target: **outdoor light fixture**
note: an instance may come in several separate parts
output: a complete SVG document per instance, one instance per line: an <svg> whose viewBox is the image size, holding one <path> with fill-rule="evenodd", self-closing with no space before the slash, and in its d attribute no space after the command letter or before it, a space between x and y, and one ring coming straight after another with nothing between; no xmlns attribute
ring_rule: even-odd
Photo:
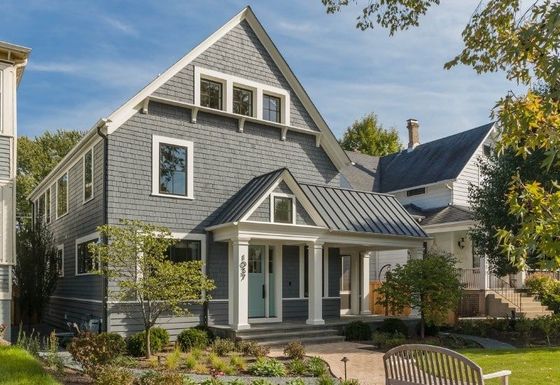
<svg viewBox="0 0 560 385"><path fill-rule="evenodd" d="M465 247L465 239L463 236L458 242L458 246L462 249L466 248Z"/></svg>
<svg viewBox="0 0 560 385"><path fill-rule="evenodd" d="M345 355L341 360L344 364L344 379L346 382L347 378L347 363L349 360Z"/></svg>

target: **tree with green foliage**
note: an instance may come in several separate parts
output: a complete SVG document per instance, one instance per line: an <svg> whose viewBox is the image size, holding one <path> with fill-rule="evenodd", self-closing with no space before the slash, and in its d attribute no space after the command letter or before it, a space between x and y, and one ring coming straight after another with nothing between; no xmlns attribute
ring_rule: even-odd
<svg viewBox="0 0 560 385"><path fill-rule="evenodd" d="M358 151L362 153L374 156L382 156L394 153L400 151L402 147L397 130L394 128L385 130L374 113L370 113L361 119L354 122L352 126L348 127L340 142L341 146L346 150L351 151Z"/></svg>
<svg viewBox="0 0 560 385"><path fill-rule="evenodd" d="M36 323L40 321L45 307L56 286L58 275L58 268L54 243L52 235L48 229L39 222L33 226L30 220L17 226L16 264L14 268L14 283L17 288L17 302L26 323Z"/></svg>
<svg viewBox="0 0 560 385"><path fill-rule="evenodd" d="M46 132L32 139L26 136L22 136L18 138L17 147L17 195L16 214L18 223L31 219L31 205L27 198L31 192L75 145L83 136L83 133L75 130L65 131L61 129L53 133Z"/></svg>
<svg viewBox="0 0 560 385"><path fill-rule="evenodd" d="M518 94L510 91L496 103L492 116L498 121L500 132L499 151L508 149L525 158L536 151L542 151L545 156L542 165L549 172L555 173L560 167L560 56L557 51L560 46L560 3L556 0L537 0L526 3L519 0L486 0L478 3L462 34L464 46L461 52L444 65L447 70L460 64L472 67L477 74L503 71L507 78L527 90ZM547 187L530 176L526 178L516 174L509 183L508 198L509 212L519 219L519 227L515 230L504 228L498 230L498 239L504 251L517 266L524 266L530 256L536 256L545 267L560 268L560 183L554 183ZM418 25L421 16L425 15L432 6L439 5L440 0L321 0L329 13L335 13L352 3L357 5L361 3L361 12L357 19L357 27L365 30L378 25L389 30L391 35L401 30Z"/></svg>
<svg viewBox="0 0 560 385"><path fill-rule="evenodd" d="M132 301L140 308L144 325L147 358L151 356L150 332L161 315L170 313L176 315L188 313L188 307L193 303L200 303L209 297L207 292L215 288L213 281L204 274L202 261L173 262L168 258L167 250L177 242L167 228L149 224L139 221L123 220L117 225L104 225L97 228L105 242L93 243L88 246L91 253L99 258L101 267L98 273L117 283L117 288L107 294L116 301Z"/></svg>
<svg viewBox="0 0 560 385"><path fill-rule="evenodd" d="M379 289L380 298L378 303L397 312L402 312L407 306L419 311L421 318L420 333L422 340L425 336L425 328L427 322L437 325L445 321L449 311L457 308L462 292L462 285L460 281L455 258L450 254L431 249L422 259L412 259L403 265L398 265L386 276L386 280Z"/></svg>

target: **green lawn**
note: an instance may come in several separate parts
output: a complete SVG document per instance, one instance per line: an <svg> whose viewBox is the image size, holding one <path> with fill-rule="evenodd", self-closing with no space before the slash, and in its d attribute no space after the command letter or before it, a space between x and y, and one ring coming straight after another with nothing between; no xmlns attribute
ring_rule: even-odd
<svg viewBox="0 0 560 385"><path fill-rule="evenodd" d="M560 348L529 348L525 349L505 350L492 350L482 349L462 350L461 353L467 356L483 368L484 373L488 373L501 370L511 370L510 385L547 385L560 384ZM487 384L500 384L500 380L487 381Z"/></svg>
<svg viewBox="0 0 560 385"><path fill-rule="evenodd" d="M26 351L15 347L0 346L0 385L59 385L59 383L46 373L40 363Z"/></svg>

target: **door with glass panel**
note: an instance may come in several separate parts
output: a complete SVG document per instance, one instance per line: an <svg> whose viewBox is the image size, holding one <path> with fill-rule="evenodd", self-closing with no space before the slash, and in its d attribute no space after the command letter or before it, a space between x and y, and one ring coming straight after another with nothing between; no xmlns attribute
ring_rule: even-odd
<svg viewBox="0 0 560 385"><path fill-rule="evenodd" d="M276 316L275 280L274 263L274 247L265 245L249 245L249 252L248 264L249 292L248 305L249 311L249 318L267 318Z"/></svg>

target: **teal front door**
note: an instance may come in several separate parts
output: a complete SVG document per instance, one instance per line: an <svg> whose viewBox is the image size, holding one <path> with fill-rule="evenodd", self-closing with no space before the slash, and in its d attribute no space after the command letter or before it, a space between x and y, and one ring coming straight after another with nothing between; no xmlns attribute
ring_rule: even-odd
<svg viewBox="0 0 560 385"><path fill-rule="evenodd" d="M248 263L249 293L248 304L249 318L264 318L275 317L276 313L275 308L276 304L275 297L274 258L274 249L272 246L260 245L250 245Z"/></svg>

